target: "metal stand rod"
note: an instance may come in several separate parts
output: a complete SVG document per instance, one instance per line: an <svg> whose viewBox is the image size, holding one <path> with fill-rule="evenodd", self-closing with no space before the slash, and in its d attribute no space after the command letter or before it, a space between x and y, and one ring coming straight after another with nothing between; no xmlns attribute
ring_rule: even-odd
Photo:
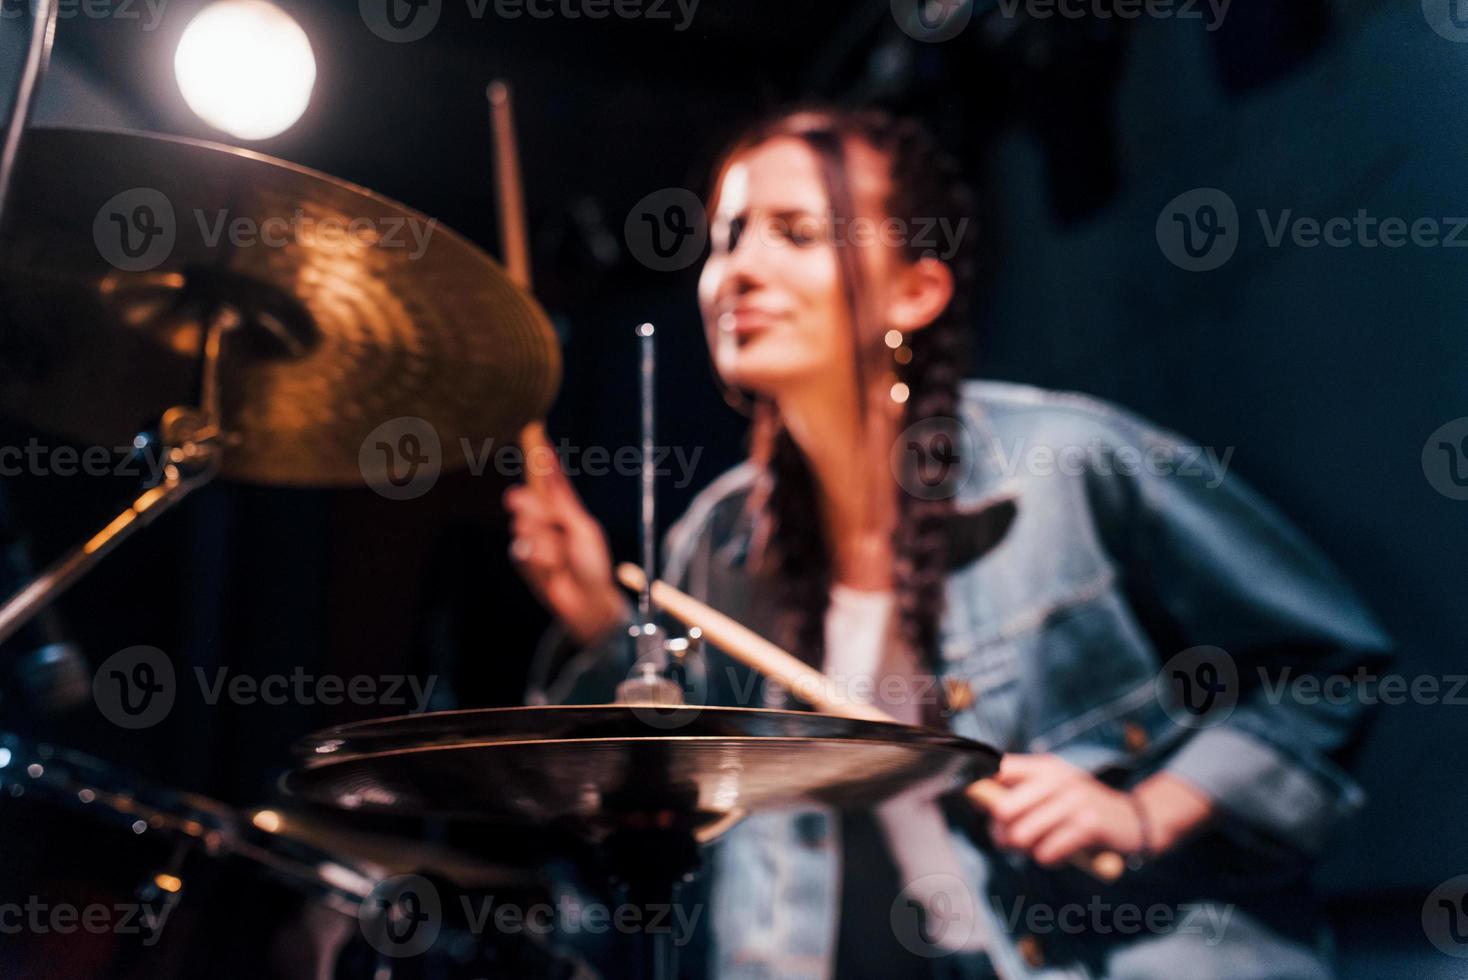
<svg viewBox="0 0 1468 980"><path fill-rule="evenodd" d="M643 323L637 329L641 350L640 383L642 455L641 466L641 545L643 570L649 587L642 590L639 597L639 612L643 624L652 622L652 608L649 588L655 577L655 438L654 422L655 418L654 391L655 369L655 329L652 323Z"/></svg>
<svg viewBox="0 0 1468 980"><path fill-rule="evenodd" d="M164 468L163 482L140 493L131 504L97 534L47 568L44 572L0 606L0 642L4 642L49 603L78 580L121 543L215 475L225 439L219 424L220 401L219 367L226 334L242 325L241 313L233 306L223 305L210 314L200 353L199 408L176 406L167 410L162 417Z"/></svg>
<svg viewBox="0 0 1468 980"><path fill-rule="evenodd" d="M209 477L185 478L174 476L163 483L144 491L125 510L94 536L53 564L0 607L0 643L9 638L37 613L89 571L104 557L136 531L176 504Z"/></svg>
<svg viewBox="0 0 1468 980"><path fill-rule="evenodd" d="M0 153L0 232L4 231L7 208L22 137L28 124L40 83L48 67L55 33L58 8L57 0L35 0L30 41L25 61L19 76L11 112Z"/></svg>

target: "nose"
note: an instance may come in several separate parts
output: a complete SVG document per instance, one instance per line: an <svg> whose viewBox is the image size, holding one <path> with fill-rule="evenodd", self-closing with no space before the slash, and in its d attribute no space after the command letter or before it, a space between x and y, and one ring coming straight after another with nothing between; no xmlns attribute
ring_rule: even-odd
<svg viewBox="0 0 1468 980"><path fill-rule="evenodd" d="M724 258L716 294L719 299L746 294L759 288L767 282L766 250L761 247L753 230L747 228Z"/></svg>

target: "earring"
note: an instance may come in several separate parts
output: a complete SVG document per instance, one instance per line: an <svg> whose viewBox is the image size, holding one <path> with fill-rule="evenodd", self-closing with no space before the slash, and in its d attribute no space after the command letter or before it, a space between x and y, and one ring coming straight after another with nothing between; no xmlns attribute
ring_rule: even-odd
<svg viewBox="0 0 1468 980"><path fill-rule="evenodd" d="M892 352L894 364L890 376L889 394L892 402L898 406L904 405L910 397L910 390L908 385L900 379L901 369L912 361L912 353L906 342L906 336L901 330L891 329L885 335L885 344Z"/></svg>

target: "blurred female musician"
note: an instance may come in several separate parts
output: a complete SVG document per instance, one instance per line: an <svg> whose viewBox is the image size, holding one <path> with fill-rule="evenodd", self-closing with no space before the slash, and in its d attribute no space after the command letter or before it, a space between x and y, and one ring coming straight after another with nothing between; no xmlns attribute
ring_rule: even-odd
<svg viewBox="0 0 1468 980"><path fill-rule="evenodd" d="M1269 678L1341 675L1384 654L1385 638L1328 561L1250 489L1179 439L1112 405L1079 395L961 378L973 267L970 203L948 162L918 125L873 111L790 111L747 131L720 160L708 208L712 246L698 294L717 376L754 416L750 459L709 486L668 536L665 578L821 665L834 683L868 694L905 721L940 725L1004 749L1002 801L975 827L949 804L901 798L867 816L820 811L759 814L734 829L713 852L710 974L721 977L973 976L1314 978L1330 976L1328 938L1304 880L1333 823L1362 800L1342 765L1362 711L1354 700L1292 698ZM508 492L517 565L570 641L544 646L537 700L605 702L631 670L627 605L614 582L605 537L558 469ZM780 705L782 697L709 651L709 703ZM1071 857L1106 848L1129 857L1129 872L1105 886L1066 865Z"/></svg>

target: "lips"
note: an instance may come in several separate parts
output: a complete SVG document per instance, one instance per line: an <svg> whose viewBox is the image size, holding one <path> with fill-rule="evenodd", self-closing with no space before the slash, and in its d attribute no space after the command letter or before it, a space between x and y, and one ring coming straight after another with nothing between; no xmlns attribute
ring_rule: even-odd
<svg viewBox="0 0 1468 980"><path fill-rule="evenodd" d="M732 332L738 340L743 341L771 327L778 319L777 315L769 311L750 306L740 305L732 311Z"/></svg>

